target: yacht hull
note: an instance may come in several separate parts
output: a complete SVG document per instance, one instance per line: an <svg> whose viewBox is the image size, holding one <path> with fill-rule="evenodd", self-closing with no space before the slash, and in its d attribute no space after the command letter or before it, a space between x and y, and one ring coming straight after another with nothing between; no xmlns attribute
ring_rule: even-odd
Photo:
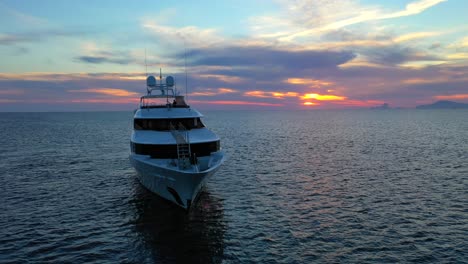
<svg viewBox="0 0 468 264"><path fill-rule="evenodd" d="M188 210L194 202L206 182L219 168L224 158L221 156L210 168L200 172L194 171L179 170L175 165L173 168L166 166L159 166L151 162L152 159L138 155L130 154L130 161L137 172L137 176L141 184L150 191L170 201L183 208Z"/></svg>

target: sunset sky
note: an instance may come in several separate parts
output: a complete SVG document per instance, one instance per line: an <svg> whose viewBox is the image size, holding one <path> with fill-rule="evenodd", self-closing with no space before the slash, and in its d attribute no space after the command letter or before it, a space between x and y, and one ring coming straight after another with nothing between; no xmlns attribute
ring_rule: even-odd
<svg viewBox="0 0 468 264"><path fill-rule="evenodd" d="M185 94L184 59L187 63L189 103L202 109L306 109L367 108L388 103L392 107L411 107L440 100L448 100L468 103L468 0L320 0L152 1L134 1L0 0L0 111L47 111L130 110L135 108L141 95L146 92L145 49L148 72L157 75L161 67L164 75L174 75L179 90Z"/></svg>

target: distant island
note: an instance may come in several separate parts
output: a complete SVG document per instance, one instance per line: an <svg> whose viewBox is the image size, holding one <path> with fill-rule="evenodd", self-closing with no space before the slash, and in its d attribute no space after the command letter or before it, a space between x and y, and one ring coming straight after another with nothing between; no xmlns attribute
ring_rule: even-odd
<svg viewBox="0 0 468 264"><path fill-rule="evenodd" d="M451 101L438 101L434 103L426 105L420 105L415 108L417 109L468 109L468 104L464 103L460 103Z"/></svg>
<svg viewBox="0 0 468 264"><path fill-rule="evenodd" d="M385 103L379 106L372 107L369 109L380 110L391 109L388 103Z"/></svg>

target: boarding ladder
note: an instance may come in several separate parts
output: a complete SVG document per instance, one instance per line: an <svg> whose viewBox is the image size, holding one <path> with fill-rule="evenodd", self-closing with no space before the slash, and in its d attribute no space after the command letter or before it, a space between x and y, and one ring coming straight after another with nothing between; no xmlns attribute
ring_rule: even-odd
<svg viewBox="0 0 468 264"><path fill-rule="evenodd" d="M190 167L191 165L190 159L191 155L190 143L189 138L189 134L186 128L180 123L177 124L178 128L174 127L174 126L171 122L170 125L170 130L172 135L176 141L177 146L178 164L179 169L186 169Z"/></svg>

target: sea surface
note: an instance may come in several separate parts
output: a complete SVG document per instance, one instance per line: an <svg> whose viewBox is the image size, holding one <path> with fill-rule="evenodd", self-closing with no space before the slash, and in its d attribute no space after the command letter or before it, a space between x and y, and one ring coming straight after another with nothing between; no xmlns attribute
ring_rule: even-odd
<svg viewBox="0 0 468 264"><path fill-rule="evenodd" d="M468 263L468 110L366 110L320 111L205 111L204 123L222 138L222 146L228 157L222 168L209 181L198 203L189 214L151 193L139 184L135 170L129 165L129 138L132 127L132 112L40 113L0 113L0 263L338 263Z"/></svg>

